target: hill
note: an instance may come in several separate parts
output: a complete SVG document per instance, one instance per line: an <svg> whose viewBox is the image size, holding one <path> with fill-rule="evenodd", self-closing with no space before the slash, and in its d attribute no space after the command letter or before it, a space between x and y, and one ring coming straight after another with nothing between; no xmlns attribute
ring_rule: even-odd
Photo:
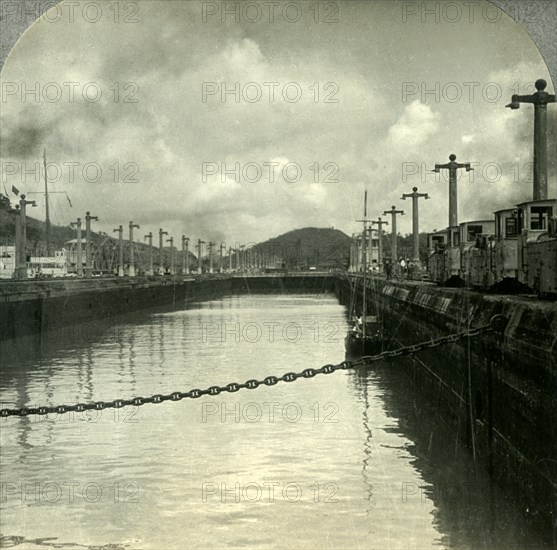
<svg viewBox="0 0 557 550"><path fill-rule="evenodd" d="M266 264L291 269L308 269L313 266L319 269L347 268L349 260L350 237L341 231L333 228L320 228L308 227L291 231L258 244L254 248L257 252L270 260Z"/></svg>

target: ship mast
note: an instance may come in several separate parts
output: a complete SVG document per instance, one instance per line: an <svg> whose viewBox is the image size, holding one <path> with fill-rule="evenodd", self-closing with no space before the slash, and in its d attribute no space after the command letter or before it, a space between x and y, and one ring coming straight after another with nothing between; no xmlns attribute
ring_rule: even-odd
<svg viewBox="0 0 557 550"><path fill-rule="evenodd" d="M46 243L46 256L49 257L51 256L50 250L51 236L51 225L49 211L48 183L47 169L46 156L46 151L44 148L43 151L44 177L45 183L45 221Z"/></svg>
<svg viewBox="0 0 557 550"><path fill-rule="evenodd" d="M366 289L367 267L367 245L366 241L367 235L367 190L365 190L364 199L364 216L363 220L362 247L363 273L363 300L362 323L362 337L364 342L366 334Z"/></svg>

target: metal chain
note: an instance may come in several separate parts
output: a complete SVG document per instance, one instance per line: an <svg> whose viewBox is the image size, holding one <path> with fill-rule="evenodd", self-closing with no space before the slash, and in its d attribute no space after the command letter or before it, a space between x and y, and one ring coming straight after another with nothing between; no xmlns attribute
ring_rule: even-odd
<svg viewBox="0 0 557 550"><path fill-rule="evenodd" d="M280 382L293 382L300 378L312 378L319 374L330 374L338 370L346 370L366 366L380 360L410 355L426 349L433 349L449 343L455 343L465 338L469 338L495 331L502 332L506 326L507 320L501 315L495 315L488 324L472 329L418 344L403 347L371 356L363 356L355 361L345 361L336 365L328 364L316 369L308 368L298 373L289 372L279 376L268 376L262 380L250 379L243 383L230 383L225 386L212 386L206 389L195 389L185 392L174 392L166 395L158 394L148 397L137 397L130 399L120 399L106 402L102 401L57 406L0 410L0 417L40 415L46 415L50 413L64 414L70 412L81 412L91 410L102 410L110 408L122 408L128 406L140 406L148 403L157 404L167 401L179 401L185 398L195 399L205 395L215 396L225 392L234 393L242 389L255 389L262 385L273 386Z"/></svg>

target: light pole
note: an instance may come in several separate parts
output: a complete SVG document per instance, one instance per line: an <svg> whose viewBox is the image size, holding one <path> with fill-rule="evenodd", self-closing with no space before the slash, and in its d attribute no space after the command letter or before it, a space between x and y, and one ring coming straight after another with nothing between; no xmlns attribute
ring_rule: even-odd
<svg viewBox="0 0 557 550"><path fill-rule="evenodd" d="M198 253L198 265L197 270L198 274L202 274L202 262L201 258L202 250L202 245L206 243L200 239L198 239L198 243L197 247Z"/></svg>
<svg viewBox="0 0 557 550"><path fill-rule="evenodd" d="M149 267L147 273L147 275L153 275L153 252L152 243L153 235L151 231L148 235L144 235L146 236L143 238L148 240L148 249Z"/></svg>
<svg viewBox="0 0 557 550"><path fill-rule="evenodd" d="M446 164L435 164L435 168L431 171L439 174L441 169L445 169L449 170L449 227L454 227L458 226L458 214L457 191L457 170L465 168L467 173L473 170L470 163L456 163L456 155L452 154L449 157L450 162Z"/></svg>
<svg viewBox="0 0 557 550"><path fill-rule="evenodd" d="M76 249L76 263L77 277L83 277L82 247L82 225L81 218L77 218L77 221L70 224L72 227L76 227L76 234L77 238Z"/></svg>
<svg viewBox="0 0 557 550"><path fill-rule="evenodd" d="M213 274L213 251L215 243L213 242L209 242L208 245L209 265L209 273Z"/></svg>
<svg viewBox="0 0 557 550"><path fill-rule="evenodd" d="M19 222L20 232L19 247L16 246L16 279L27 279L27 253L26 209L27 205L31 205L32 207L36 207L35 201L30 201L26 200L25 195L21 195L19 203Z"/></svg>
<svg viewBox="0 0 557 550"><path fill-rule="evenodd" d="M403 194L401 198L402 200L406 200L406 198L412 198L413 226L413 256L412 261L418 266L420 266L419 247L419 219L418 204L419 198L424 197L426 200L430 198L427 193L418 193L418 188L413 186L413 193L409 194Z"/></svg>
<svg viewBox="0 0 557 550"><path fill-rule="evenodd" d="M182 274L189 274L190 270L189 269L189 238L183 235L182 238Z"/></svg>
<svg viewBox="0 0 557 550"><path fill-rule="evenodd" d="M169 233L165 231L161 228L159 230L159 273L160 275L164 275L164 262L163 241L163 237Z"/></svg>
<svg viewBox="0 0 557 550"><path fill-rule="evenodd" d="M97 216L91 216L89 210L86 213L86 264L85 274L86 278L91 278L93 273L93 266L91 244L91 220L99 221Z"/></svg>
<svg viewBox="0 0 557 550"><path fill-rule="evenodd" d="M134 251L133 248L134 245L133 240L133 229L141 227L131 221L129 223L129 239L130 253L129 268L128 275L131 277L135 277Z"/></svg>
<svg viewBox="0 0 557 550"><path fill-rule="evenodd" d="M375 221L371 221L372 226L377 225L378 227L376 231L378 232L378 262L380 270L383 270L383 228L382 230L383 225L388 225L388 221L382 221L381 216Z"/></svg>
<svg viewBox="0 0 557 550"><path fill-rule="evenodd" d="M174 254L173 237L170 237L166 242L170 243L170 275L174 275L175 274L174 261Z"/></svg>
<svg viewBox="0 0 557 550"><path fill-rule="evenodd" d="M21 215L20 206L18 203L12 211L15 216L15 254L14 277L15 279L19 279L26 278L27 274L26 266L23 272L21 264L22 248L23 244L22 242L21 219Z"/></svg>
<svg viewBox="0 0 557 550"><path fill-rule="evenodd" d="M220 258L219 273L223 273L224 271L223 256L223 252L226 247L226 245L225 243L221 243L220 246Z"/></svg>
<svg viewBox="0 0 557 550"><path fill-rule="evenodd" d="M118 228L113 230L113 232L118 232L119 236L118 251L118 277L124 277L124 263L123 258L124 254L123 247L123 227L121 224Z"/></svg>
<svg viewBox="0 0 557 550"><path fill-rule="evenodd" d="M535 82L536 92L531 95L522 96L516 94L512 96L512 102L506 106L514 110L520 108L520 103L529 103L534 104L534 147L533 151L534 161L533 188L533 200L545 200L548 198L547 153L547 104L556 102L556 98L555 94L548 94L545 90L547 83L544 79L539 79Z"/></svg>
<svg viewBox="0 0 557 550"><path fill-rule="evenodd" d="M401 210L397 210L395 206L393 205L390 211L384 211L384 215L391 214L391 225L392 231L391 250L391 254L393 265L397 262L397 233L396 218L397 214L404 215L404 211Z"/></svg>

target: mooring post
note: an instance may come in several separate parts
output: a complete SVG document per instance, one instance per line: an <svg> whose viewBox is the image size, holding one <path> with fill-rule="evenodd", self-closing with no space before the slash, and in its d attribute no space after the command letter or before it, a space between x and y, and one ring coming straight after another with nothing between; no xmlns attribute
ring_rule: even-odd
<svg viewBox="0 0 557 550"><path fill-rule="evenodd" d="M534 104L534 143L533 154L534 160L533 183L533 200L546 200L548 196L547 139L547 104L556 102L556 98L555 94L550 94L545 91L547 83L544 79L539 79L535 82L536 92L530 95L513 95L511 103L505 106L514 110L520 108L520 103L529 103Z"/></svg>

